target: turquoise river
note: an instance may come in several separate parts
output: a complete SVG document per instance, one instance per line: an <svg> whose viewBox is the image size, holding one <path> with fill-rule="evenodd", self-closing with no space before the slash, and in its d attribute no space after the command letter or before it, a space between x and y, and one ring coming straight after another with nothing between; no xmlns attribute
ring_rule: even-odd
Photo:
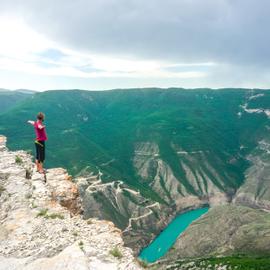
<svg viewBox="0 0 270 270"><path fill-rule="evenodd" d="M204 208L201 208L189 211L179 215L152 241L149 245L140 252L139 258L149 263L154 262L163 256L172 247L176 240L186 229L191 223L209 210L209 206Z"/></svg>

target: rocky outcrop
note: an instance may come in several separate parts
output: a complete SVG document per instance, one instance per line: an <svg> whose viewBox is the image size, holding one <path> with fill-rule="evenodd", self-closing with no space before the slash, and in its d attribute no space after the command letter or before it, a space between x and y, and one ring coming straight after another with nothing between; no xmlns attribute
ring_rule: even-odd
<svg viewBox="0 0 270 270"><path fill-rule="evenodd" d="M0 141L0 270L30 270L83 269L140 269L136 262L130 249L123 246L122 233L111 222L92 219L84 220L79 213L81 212L81 205L78 193L77 185L73 183L65 170L60 168L48 170L45 183L44 175L35 172L34 165L31 160L31 156L22 151L10 152L6 147L6 138L1 136Z"/></svg>
<svg viewBox="0 0 270 270"><path fill-rule="evenodd" d="M252 165L247 170L245 174L245 181L243 185L239 188L234 198L233 203L240 205L245 205L253 208L257 208L264 209L270 211L270 145L269 140L263 139L265 140L260 141L257 148L255 149L254 153L250 154L248 158Z"/></svg>
<svg viewBox="0 0 270 270"><path fill-rule="evenodd" d="M126 245L130 246L135 251L136 255L142 247L147 245L167 224L168 220L171 220L172 209L167 208L159 203L145 198L137 191L132 189L120 181L115 181L107 183L102 183L98 176L93 175L88 177L82 177L76 178L82 200L84 210L84 218L94 217L111 220L115 224L123 231L123 237Z"/></svg>

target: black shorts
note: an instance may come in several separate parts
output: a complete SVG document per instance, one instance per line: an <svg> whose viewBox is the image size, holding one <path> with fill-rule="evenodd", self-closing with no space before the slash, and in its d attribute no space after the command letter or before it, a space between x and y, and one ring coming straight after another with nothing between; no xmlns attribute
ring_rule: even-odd
<svg viewBox="0 0 270 270"><path fill-rule="evenodd" d="M45 158L45 141L35 141L36 153L36 160L38 160L38 162L44 162Z"/></svg>

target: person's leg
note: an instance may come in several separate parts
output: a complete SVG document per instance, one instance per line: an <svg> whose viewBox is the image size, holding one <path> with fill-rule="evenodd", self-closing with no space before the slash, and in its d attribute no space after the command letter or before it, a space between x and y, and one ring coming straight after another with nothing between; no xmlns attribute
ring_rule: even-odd
<svg viewBox="0 0 270 270"><path fill-rule="evenodd" d="M35 162L37 170L38 172L40 169L40 162L39 164L40 156L40 148L39 150L40 147L38 143L39 142L35 142L36 154L36 158Z"/></svg>
<svg viewBox="0 0 270 270"><path fill-rule="evenodd" d="M39 172L44 173L44 169L43 166L45 158L45 143L44 141L40 141L40 157L39 168Z"/></svg>
<svg viewBox="0 0 270 270"><path fill-rule="evenodd" d="M44 173L43 164L43 162L38 163L40 164L39 168L39 172L42 173Z"/></svg>
<svg viewBox="0 0 270 270"><path fill-rule="evenodd" d="M37 158L35 161L37 171L41 170L40 169L40 164Z"/></svg>

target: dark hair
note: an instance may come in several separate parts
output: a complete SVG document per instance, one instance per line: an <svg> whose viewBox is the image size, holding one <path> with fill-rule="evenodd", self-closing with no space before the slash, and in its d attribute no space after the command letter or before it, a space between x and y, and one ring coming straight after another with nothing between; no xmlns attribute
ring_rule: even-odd
<svg viewBox="0 0 270 270"><path fill-rule="evenodd" d="M43 121L44 121L45 117L44 113L40 112L37 114L37 119Z"/></svg>

